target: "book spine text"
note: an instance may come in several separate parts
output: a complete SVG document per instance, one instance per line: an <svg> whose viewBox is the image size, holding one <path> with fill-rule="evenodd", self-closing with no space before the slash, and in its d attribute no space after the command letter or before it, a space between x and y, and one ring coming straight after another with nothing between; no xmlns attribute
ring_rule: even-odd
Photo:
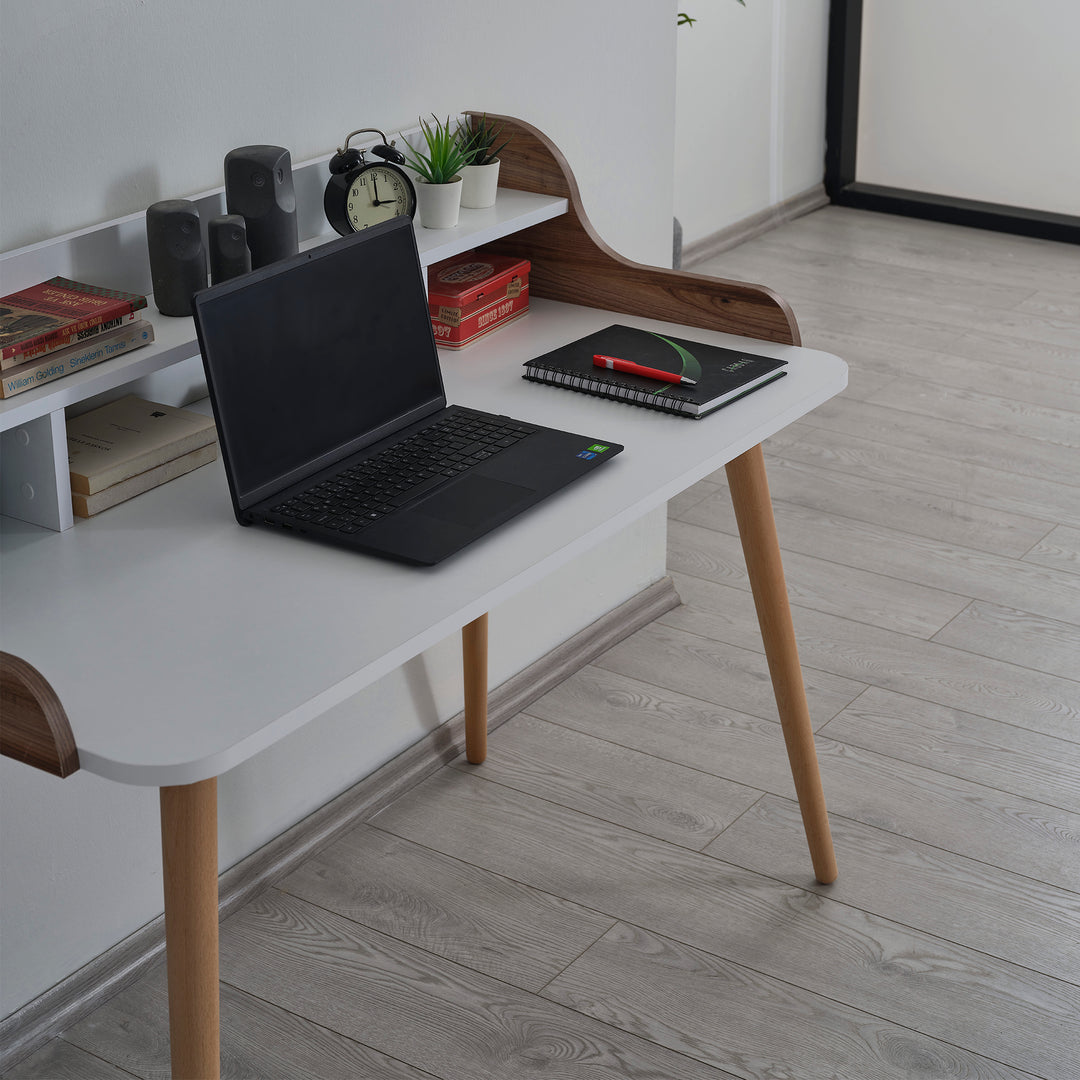
<svg viewBox="0 0 1080 1080"><path fill-rule="evenodd" d="M151 343L154 339L152 325L140 321L132 324L126 332L116 337L102 338L85 347L79 346L49 356L40 362L9 371L0 381L0 397L7 398L53 381L72 373L87 368L124 353Z"/></svg>

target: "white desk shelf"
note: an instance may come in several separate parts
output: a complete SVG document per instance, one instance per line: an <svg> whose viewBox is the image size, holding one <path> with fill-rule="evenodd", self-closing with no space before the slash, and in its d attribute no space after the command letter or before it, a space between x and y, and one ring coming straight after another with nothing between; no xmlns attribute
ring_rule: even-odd
<svg viewBox="0 0 1080 1080"><path fill-rule="evenodd" d="M73 526L63 412L65 408L199 355L193 319L161 316L153 306L142 214L133 216L5 255L0 263L3 294L58 274L147 293L149 303L142 315L154 326L154 344L0 402L0 513L60 531ZM501 190L494 208L462 210L458 227L435 231L416 225L417 244L424 267L567 213L568 199L515 190ZM326 174L324 159L298 167L293 173L299 193L315 186ZM197 198L203 220L223 211L223 190ZM323 228L300 243L303 251L337 238L324 223ZM102 270L94 269L94 252L98 253Z"/></svg>

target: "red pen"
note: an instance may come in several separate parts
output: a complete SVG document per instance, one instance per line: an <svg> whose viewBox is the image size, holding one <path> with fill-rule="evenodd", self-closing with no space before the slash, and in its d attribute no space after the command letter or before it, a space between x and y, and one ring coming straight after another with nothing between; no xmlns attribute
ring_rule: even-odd
<svg viewBox="0 0 1080 1080"><path fill-rule="evenodd" d="M668 382L687 385L696 385L696 381L681 375L641 365L622 359L601 354L594 354L593 360L594 366L600 367Z"/></svg>

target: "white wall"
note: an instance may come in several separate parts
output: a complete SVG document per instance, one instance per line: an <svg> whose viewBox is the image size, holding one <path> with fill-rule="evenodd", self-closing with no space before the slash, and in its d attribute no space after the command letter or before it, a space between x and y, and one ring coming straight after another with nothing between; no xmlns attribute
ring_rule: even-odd
<svg viewBox="0 0 1080 1080"><path fill-rule="evenodd" d="M1080 7L1074 0L952 0L944 4L937 0L864 0L856 179L863 182L1074 215L1080 214Z"/></svg>
<svg viewBox="0 0 1080 1080"><path fill-rule="evenodd" d="M674 6L646 0L558 0L509 8L495 0L452 5L436 0L402 0L388 8L372 1L204 0L4 0L0 28L0 247L6 250L140 210L152 202L221 186L223 153L240 144L268 142L287 146L296 162L330 152L352 128L377 124L390 134L423 114L475 108L521 116L552 136L576 173L587 210L600 233L617 251L641 261L670 266L675 52ZM7 1015L151 919L162 907L156 791L114 785L81 773L61 782L2 758L0 765L0 1016ZM455 638L427 653L273 749L221 778L221 867L225 868L405 748L461 707L459 644ZM493 614L491 681L497 684L664 573L665 518L658 512L624 534L617 546L581 559L550 583Z"/></svg>
<svg viewBox="0 0 1080 1080"><path fill-rule="evenodd" d="M675 152L675 212L683 228L684 244L691 244L759 212L822 184L824 174L825 100L829 0L747 0L745 8L730 0L683 0L678 6L699 21L678 30L677 109Z"/></svg>
<svg viewBox="0 0 1080 1080"><path fill-rule="evenodd" d="M554 139L575 169L590 217L604 239L630 258L670 265L670 223L663 214L672 197L671 156L675 32L673 6L640 0L557 0L509 7L495 0L448 4L441 0L399 0L388 7L371 0L186 0L4 0L2 19L2 134L0 251L140 210L159 198L176 198L222 185L223 154L238 145L268 141L289 148L296 162L330 152L355 128L373 125L391 131L416 125L417 116L479 108L525 117ZM627 151L647 139L656 154L644 163ZM640 172L628 184L626 165L631 156Z"/></svg>

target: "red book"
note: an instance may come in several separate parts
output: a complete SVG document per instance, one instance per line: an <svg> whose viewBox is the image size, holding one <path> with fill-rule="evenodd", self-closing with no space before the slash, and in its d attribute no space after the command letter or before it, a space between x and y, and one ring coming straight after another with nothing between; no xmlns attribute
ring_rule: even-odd
<svg viewBox="0 0 1080 1080"><path fill-rule="evenodd" d="M49 280L0 298L0 369L8 369L53 351L75 344L104 330L113 329L136 318L135 312L147 305L146 296L86 284L55 276Z"/></svg>

